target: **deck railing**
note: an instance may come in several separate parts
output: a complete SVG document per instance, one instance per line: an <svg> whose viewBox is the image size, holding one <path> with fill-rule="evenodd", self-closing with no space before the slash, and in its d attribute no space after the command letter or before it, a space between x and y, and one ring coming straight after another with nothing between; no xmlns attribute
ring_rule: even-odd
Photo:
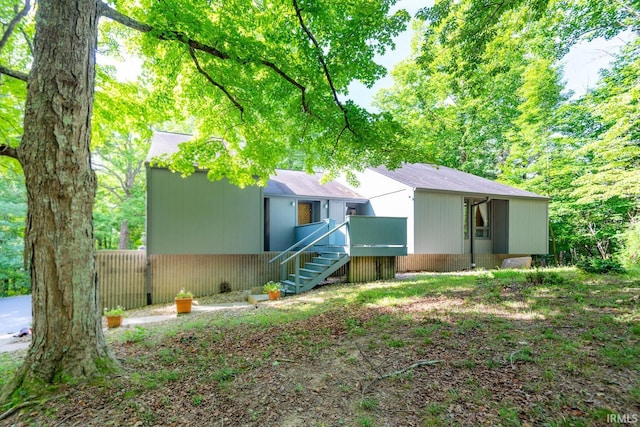
<svg viewBox="0 0 640 427"><path fill-rule="evenodd" d="M313 240L310 239L324 231L324 227L320 227L308 235L301 241L296 243L286 250L270 260L269 264L281 258L297 248L302 247L296 251L286 259L280 261L281 273L281 280L286 280L287 276L287 265L289 261L294 260L294 272L295 278L294 282L296 286L299 285L300 267L300 260L301 254L309 251L325 239L327 239L343 227L348 226L349 220L348 220L330 229L323 234Z"/></svg>
<svg viewBox="0 0 640 427"><path fill-rule="evenodd" d="M350 256L403 256L407 254L407 219L399 217L355 216L348 217L349 224L348 229L348 240L347 245Z"/></svg>
<svg viewBox="0 0 640 427"><path fill-rule="evenodd" d="M331 241L331 237L344 227L347 241L343 249L349 257L360 256L389 257L407 255L407 219L395 217L357 216L348 216L346 221L331 228L331 222L327 222L328 227L321 226L269 261L271 263L280 259L281 273L281 280L287 280L287 264L292 260L294 264L295 286L299 285L300 254L311 250L318 245ZM284 256L292 251L296 251L286 258ZM323 235L318 234L328 228Z"/></svg>

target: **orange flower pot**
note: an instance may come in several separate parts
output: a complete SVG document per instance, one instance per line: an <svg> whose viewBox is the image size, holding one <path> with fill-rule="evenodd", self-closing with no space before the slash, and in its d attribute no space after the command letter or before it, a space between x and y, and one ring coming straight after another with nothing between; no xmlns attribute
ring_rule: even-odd
<svg viewBox="0 0 640 427"><path fill-rule="evenodd" d="M121 315L118 316L106 316L107 320L107 327L110 328L114 328L122 326L122 322L123 316Z"/></svg>
<svg viewBox="0 0 640 427"><path fill-rule="evenodd" d="M176 307L177 311L178 314L189 313L192 311L192 298L175 298Z"/></svg>
<svg viewBox="0 0 640 427"><path fill-rule="evenodd" d="M279 290L275 290L277 291L269 291L268 294L269 300L277 300L279 299L281 295L281 291Z"/></svg>

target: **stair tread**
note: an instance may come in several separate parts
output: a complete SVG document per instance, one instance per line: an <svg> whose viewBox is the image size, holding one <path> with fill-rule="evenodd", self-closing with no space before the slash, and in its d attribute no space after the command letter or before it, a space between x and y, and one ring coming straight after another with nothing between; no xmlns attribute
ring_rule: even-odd
<svg viewBox="0 0 640 427"><path fill-rule="evenodd" d="M304 267L298 270L299 275L296 278L295 274L288 274L288 279L281 280L282 286L286 289L288 293L296 293L296 294L310 290L323 280L325 280L329 275L348 262L350 257L346 252L338 252L324 251L313 257L310 262L305 262Z"/></svg>
<svg viewBox="0 0 640 427"><path fill-rule="evenodd" d="M287 286L300 287L304 285L300 284L296 285L295 282L294 282L290 280L285 280L281 281L281 283Z"/></svg>
<svg viewBox="0 0 640 427"><path fill-rule="evenodd" d="M313 277L306 276L300 275L297 277L301 280L311 280ZM294 277L295 279L295 275L294 274L290 274L289 277Z"/></svg>
<svg viewBox="0 0 640 427"><path fill-rule="evenodd" d="M305 264L305 268L307 268L311 267L324 269L325 266L326 268L326 264L315 263L311 262L306 262Z"/></svg>

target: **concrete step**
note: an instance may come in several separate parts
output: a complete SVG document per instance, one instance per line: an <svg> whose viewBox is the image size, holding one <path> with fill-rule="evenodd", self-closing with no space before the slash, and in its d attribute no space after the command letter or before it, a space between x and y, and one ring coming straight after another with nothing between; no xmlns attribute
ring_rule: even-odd
<svg viewBox="0 0 640 427"><path fill-rule="evenodd" d="M250 295L247 297L247 301L251 304L256 304L260 302L268 301L268 299L269 299L267 294L253 294L255 295Z"/></svg>

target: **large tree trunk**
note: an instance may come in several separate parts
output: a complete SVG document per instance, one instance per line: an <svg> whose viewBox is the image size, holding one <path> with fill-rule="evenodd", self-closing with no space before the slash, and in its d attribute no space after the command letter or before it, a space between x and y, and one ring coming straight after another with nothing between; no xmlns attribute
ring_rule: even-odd
<svg viewBox="0 0 640 427"><path fill-rule="evenodd" d="M16 377L16 384L28 388L34 381L49 383L72 377L88 378L96 374L106 360L113 360L104 339L99 308L92 214L96 188L96 179L90 163L90 125L94 93L95 59L99 6L95 0L40 0L38 4L33 67L29 76L23 138L17 152L24 171L28 196L28 212L25 241L26 258L30 265L33 308L33 338L23 367Z"/></svg>

